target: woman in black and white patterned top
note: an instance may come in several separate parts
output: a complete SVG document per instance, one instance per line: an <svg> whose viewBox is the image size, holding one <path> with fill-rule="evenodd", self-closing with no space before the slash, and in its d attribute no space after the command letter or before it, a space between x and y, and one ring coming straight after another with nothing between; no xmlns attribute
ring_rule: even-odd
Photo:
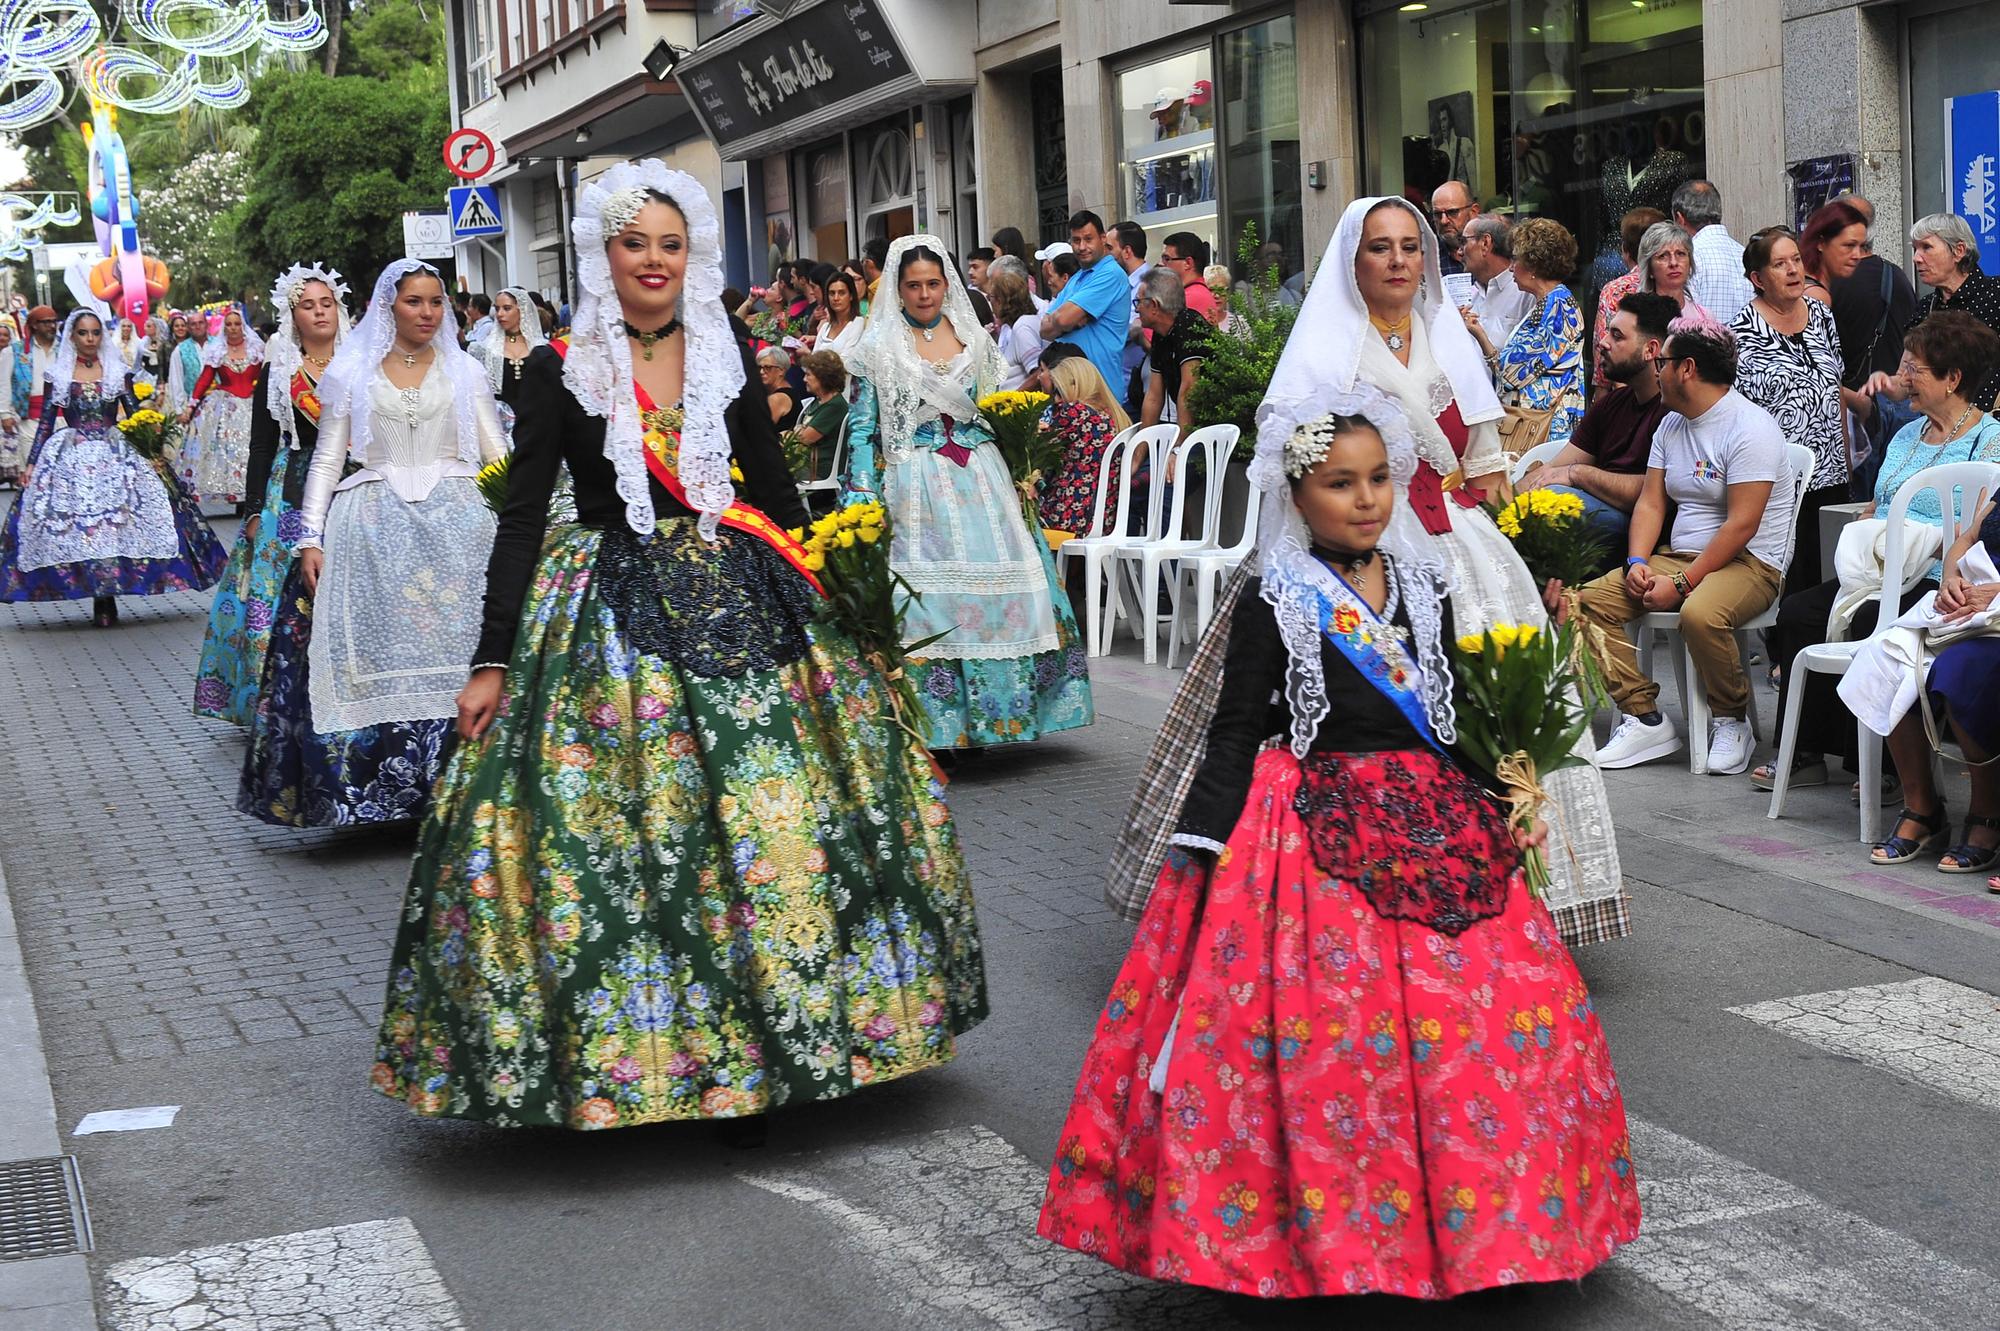
<svg viewBox="0 0 2000 1331"><path fill-rule="evenodd" d="M1757 294L1729 326L1738 344L1737 391L1773 415L1789 442L1810 447L1816 459L1810 486L1799 506L1794 553L1783 584L1787 594L1820 581L1819 510L1827 504L1846 501L1850 468L1840 390L1843 361L1834 319L1829 306L1805 296L1807 275L1797 236L1787 227L1777 226L1757 232L1744 247L1744 270Z"/></svg>

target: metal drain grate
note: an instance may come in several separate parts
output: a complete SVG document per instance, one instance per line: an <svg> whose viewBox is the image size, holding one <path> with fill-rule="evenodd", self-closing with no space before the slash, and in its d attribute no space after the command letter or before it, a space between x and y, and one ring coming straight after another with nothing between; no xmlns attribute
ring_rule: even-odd
<svg viewBox="0 0 2000 1331"><path fill-rule="evenodd" d="M0 1262L48 1257L91 1251L91 1231L76 1157L65 1156L0 1162Z"/></svg>

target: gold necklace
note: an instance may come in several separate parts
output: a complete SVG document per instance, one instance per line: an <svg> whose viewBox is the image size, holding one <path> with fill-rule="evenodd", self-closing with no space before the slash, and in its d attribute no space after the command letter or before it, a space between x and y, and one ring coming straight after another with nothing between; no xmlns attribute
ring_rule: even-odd
<svg viewBox="0 0 2000 1331"><path fill-rule="evenodd" d="M1408 345L1406 334L1410 331L1412 323L1412 315L1407 313L1398 321L1393 323L1380 319L1370 311L1369 322L1383 337L1390 350L1400 352Z"/></svg>
<svg viewBox="0 0 2000 1331"><path fill-rule="evenodd" d="M323 370L330 364L331 356L318 356L308 351L303 353L306 360L317 367Z"/></svg>
<svg viewBox="0 0 2000 1331"><path fill-rule="evenodd" d="M420 348L418 352L411 352L397 351L406 369L413 369L417 366L419 357L424 349Z"/></svg>

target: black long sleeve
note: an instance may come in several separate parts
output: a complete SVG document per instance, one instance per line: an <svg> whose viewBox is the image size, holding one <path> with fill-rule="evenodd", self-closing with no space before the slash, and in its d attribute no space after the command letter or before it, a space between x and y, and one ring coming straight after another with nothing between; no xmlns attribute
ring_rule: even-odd
<svg viewBox="0 0 2000 1331"><path fill-rule="evenodd" d="M260 367L254 391L245 497L254 508L261 507L280 446L281 434L279 423L269 410L267 394L271 368L267 362Z"/></svg>
<svg viewBox="0 0 2000 1331"><path fill-rule="evenodd" d="M589 434L588 422L571 419L586 415L562 384L560 357L539 347L522 366L506 495L488 565L481 634L473 659L473 665L504 665L511 655L522 609L546 532L549 508L563 457L564 440L574 429ZM602 422L597 422L596 438L601 456Z"/></svg>
<svg viewBox="0 0 2000 1331"><path fill-rule="evenodd" d="M1255 760L1265 740L1284 729L1287 720L1281 693L1289 658L1272 610L1260 594L1261 581L1253 578L1244 585L1235 604L1225 656L1218 704L1209 727L1204 757L1186 797L1176 833L1225 844L1242 813L1252 783Z"/></svg>

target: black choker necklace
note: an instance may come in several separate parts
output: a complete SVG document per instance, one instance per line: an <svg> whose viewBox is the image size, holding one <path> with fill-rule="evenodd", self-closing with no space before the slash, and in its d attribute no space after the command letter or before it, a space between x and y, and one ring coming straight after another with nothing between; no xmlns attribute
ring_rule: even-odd
<svg viewBox="0 0 2000 1331"><path fill-rule="evenodd" d="M1379 552L1373 548L1360 552L1343 552L1324 547L1316 547L1315 552L1320 558L1350 577L1357 576L1373 564Z"/></svg>
<svg viewBox="0 0 2000 1331"><path fill-rule="evenodd" d="M626 334L641 344L643 359L652 361L654 345L671 336L681 328L681 321L677 316L655 331L643 331L635 327L628 321L620 320Z"/></svg>

